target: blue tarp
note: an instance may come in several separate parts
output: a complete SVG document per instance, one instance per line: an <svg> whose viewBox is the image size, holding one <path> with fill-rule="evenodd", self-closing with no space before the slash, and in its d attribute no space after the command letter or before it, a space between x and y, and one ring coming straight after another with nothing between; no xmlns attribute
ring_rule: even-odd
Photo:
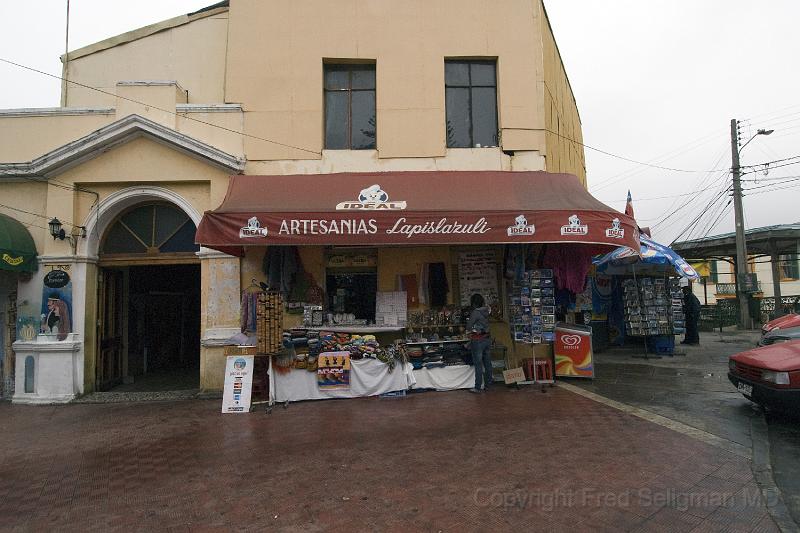
<svg viewBox="0 0 800 533"><path fill-rule="evenodd" d="M640 259L633 249L626 247L621 247L593 260L598 272L608 274L617 274L634 273L643 275L656 274L664 274L673 267L679 276L689 279L696 279L700 277L693 267L669 247L660 244L643 235L639 237L641 242Z"/></svg>

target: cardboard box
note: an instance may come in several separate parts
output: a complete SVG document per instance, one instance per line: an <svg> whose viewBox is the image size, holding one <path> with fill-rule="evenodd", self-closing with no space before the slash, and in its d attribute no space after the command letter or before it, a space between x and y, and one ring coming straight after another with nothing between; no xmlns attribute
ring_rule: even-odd
<svg viewBox="0 0 800 533"><path fill-rule="evenodd" d="M522 366L508 370L503 370L503 377L506 384L511 384L525 381L526 379Z"/></svg>

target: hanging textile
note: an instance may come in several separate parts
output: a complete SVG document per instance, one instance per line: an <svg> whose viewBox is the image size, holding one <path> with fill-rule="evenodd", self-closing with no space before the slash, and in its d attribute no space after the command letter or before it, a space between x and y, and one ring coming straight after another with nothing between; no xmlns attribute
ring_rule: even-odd
<svg viewBox="0 0 800 533"><path fill-rule="evenodd" d="M258 293L246 290L242 292L240 310L240 324L241 332L246 333L255 333L257 329L257 323L256 318L258 298Z"/></svg>
<svg viewBox="0 0 800 533"><path fill-rule="evenodd" d="M574 293L579 293L584 290L587 276L592 264L592 254L590 250L582 246L555 245L548 246L543 259L544 266L553 270L557 283L557 287L567 289Z"/></svg>
<svg viewBox="0 0 800 533"><path fill-rule="evenodd" d="M430 307L444 307L447 303L447 295L449 291L445 264L441 262L429 263L429 285Z"/></svg>
<svg viewBox="0 0 800 533"><path fill-rule="evenodd" d="M271 289L279 290L284 298L288 298L293 286L296 281L296 275L301 269L299 255L296 246L271 246L268 247L263 260L262 269L267 279L267 283Z"/></svg>

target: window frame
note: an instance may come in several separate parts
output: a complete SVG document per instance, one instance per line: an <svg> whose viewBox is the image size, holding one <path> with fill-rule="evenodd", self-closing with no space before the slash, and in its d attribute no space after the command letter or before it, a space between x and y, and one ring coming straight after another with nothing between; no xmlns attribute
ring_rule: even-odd
<svg viewBox="0 0 800 533"><path fill-rule="evenodd" d="M495 119L494 130L494 145L481 145L481 148L495 148L501 146L500 135L500 122L499 111L497 58L461 58L453 57L444 59L445 113L445 140L446 148L475 148L475 126L473 118L473 90L477 88L490 88L494 90ZM468 89L469 146L451 146L448 131L447 105L448 91L450 89ZM468 78L467 85L448 83L447 74L447 63L454 64L466 64ZM493 85L477 83L473 84L472 75L472 68L475 64L492 66L494 70L494 81Z"/></svg>
<svg viewBox="0 0 800 533"><path fill-rule="evenodd" d="M376 62L360 62L340 60L323 61L323 149L328 150L377 150L377 73ZM353 92L373 93L373 106L375 110L374 120L375 134L371 147L353 148ZM347 140L347 146L342 148L330 148L328 140L328 93L336 93L339 92L347 92L347 120L346 124ZM370 70L370 66L374 74L375 83L372 88L353 88L353 72L359 70ZM328 74L329 70L342 70L347 72L347 88L339 89L328 89Z"/></svg>

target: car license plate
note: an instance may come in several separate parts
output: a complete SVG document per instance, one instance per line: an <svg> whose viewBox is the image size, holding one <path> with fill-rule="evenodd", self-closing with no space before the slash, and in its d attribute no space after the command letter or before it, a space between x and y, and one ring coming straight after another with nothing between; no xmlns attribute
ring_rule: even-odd
<svg viewBox="0 0 800 533"><path fill-rule="evenodd" d="M743 394L747 396L752 396L753 388L753 386L748 384L742 383L738 383L737 386L738 391Z"/></svg>

